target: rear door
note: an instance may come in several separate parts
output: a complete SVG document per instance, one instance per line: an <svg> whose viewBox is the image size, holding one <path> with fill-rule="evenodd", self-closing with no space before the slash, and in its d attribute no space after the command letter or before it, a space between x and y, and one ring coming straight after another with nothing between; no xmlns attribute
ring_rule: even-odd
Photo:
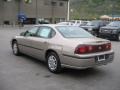
<svg viewBox="0 0 120 90"><path fill-rule="evenodd" d="M36 34L36 37L31 38L31 42L29 43L31 43L31 47L33 47L32 51L33 53L34 51L33 56L41 60L45 60L45 54L46 50L48 47L49 43L51 39L55 34L55 31L50 27L44 26L40 26Z"/></svg>

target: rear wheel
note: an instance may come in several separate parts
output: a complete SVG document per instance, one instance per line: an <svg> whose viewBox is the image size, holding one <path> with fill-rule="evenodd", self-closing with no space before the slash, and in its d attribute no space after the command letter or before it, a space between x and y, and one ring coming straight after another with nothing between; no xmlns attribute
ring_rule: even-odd
<svg viewBox="0 0 120 90"><path fill-rule="evenodd" d="M17 41L13 41L12 46L12 50L14 55L20 55L20 54L18 46Z"/></svg>
<svg viewBox="0 0 120 90"><path fill-rule="evenodd" d="M50 52L49 54L48 52L47 59L47 66L49 70L53 73L60 73L61 71L61 65L60 60L58 56L55 52Z"/></svg>

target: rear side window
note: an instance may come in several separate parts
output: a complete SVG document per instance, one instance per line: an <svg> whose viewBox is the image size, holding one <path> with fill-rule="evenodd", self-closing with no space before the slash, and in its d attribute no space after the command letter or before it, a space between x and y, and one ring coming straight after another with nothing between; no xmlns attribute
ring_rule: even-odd
<svg viewBox="0 0 120 90"><path fill-rule="evenodd" d="M120 27L120 21L116 21L109 23L108 26L119 27Z"/></svg>

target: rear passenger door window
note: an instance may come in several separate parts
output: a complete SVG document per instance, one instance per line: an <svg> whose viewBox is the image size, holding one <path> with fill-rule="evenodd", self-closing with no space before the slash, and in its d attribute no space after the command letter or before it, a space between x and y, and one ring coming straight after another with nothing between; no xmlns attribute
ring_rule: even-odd
<svg viewBox="0 0 120 90"><path fill-rule="evenodd" d="M37 36L43 38L52 38L55 34L55 32L52 28L44 26L42 27L40 27L37 33Z"/></svg>

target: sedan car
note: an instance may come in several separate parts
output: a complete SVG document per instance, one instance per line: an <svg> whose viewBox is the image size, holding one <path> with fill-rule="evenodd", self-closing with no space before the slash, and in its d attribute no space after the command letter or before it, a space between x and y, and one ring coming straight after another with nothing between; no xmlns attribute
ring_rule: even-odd
<svg viewBox="0 0 120 90"><path fill-rule="evenodd" d="M104 37L107 38L105 37L115 39L118 41L120 41L120 21L114 21L112 22L106 26L105 27L101 27L100 29L100 33L99 31L100 34L100 37Z"/></svg>
<svg viewBox="0 0 120 90"><path fill-rule="evenodd" d="M83 26L81 26L81 27L86 30L90 32L92 34L96 36L99 36L99 31L100 27L102 27L106 25L107 24L109 23L106 21L98 20L94 20L89 22L85 25Z"/></svg>
<svg viewBox="0 0 120 90"><path fill-rule="evenodd" d="M30 29L25 32L24 32L17 36L13 37L12 41L11 39L11 44L13 52L13 54L18 55L22 53L33 57L46 62L48 68L51 72L56 73L60 72L63 67L76 68L88 68L103 65L105 65L113 61L114 53L111 47L111 43L110 41L98 38L95 37L83 29L79 27L74 26L58 25L50 25L45 24L47 25L37 25Z"/></svg>

